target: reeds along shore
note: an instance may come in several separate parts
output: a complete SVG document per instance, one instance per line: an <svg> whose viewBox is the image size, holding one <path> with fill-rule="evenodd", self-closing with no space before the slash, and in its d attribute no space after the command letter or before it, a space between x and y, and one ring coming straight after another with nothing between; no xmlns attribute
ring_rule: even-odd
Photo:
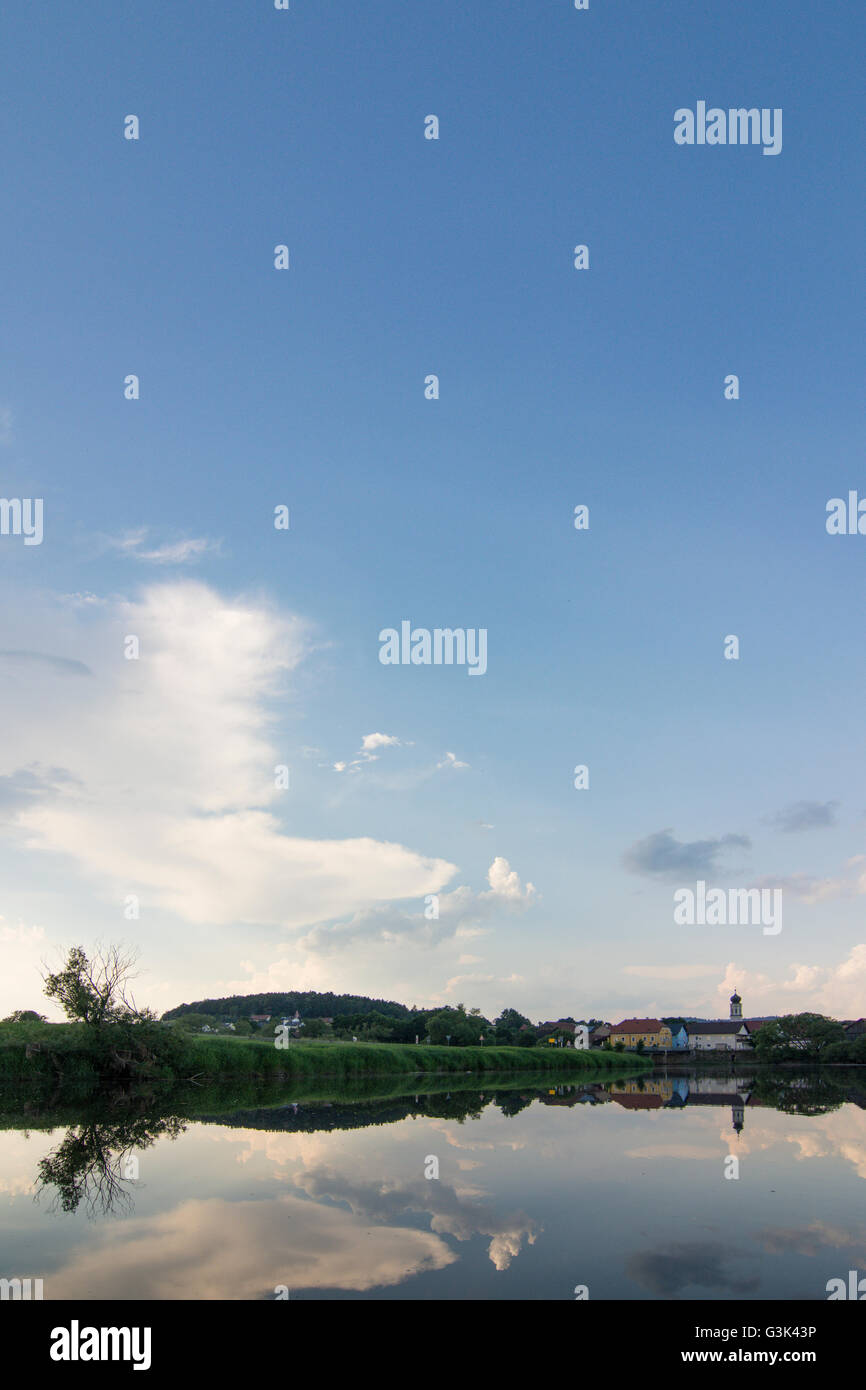
<svg viewBox="0 0 866 1390"><path fill-rule="evenodd" d="M230 1040L195 1040L193 1045L208 1074L256 1074L268 1072L282 1072L289 1077L333 1076L339 1078L365 1075L512 1072L556 1072L560 1074L606 1074L624 1066L622 1057L616 1053L585 1052L559 1048L467 1047L377 1043L330 1043L322 1044L293 1042L283 1050L256 1043L255 1059L240 1055L236 1044Z"/></svg>
<svg viewBox="0 0 866 1390"><path fill-rule="evenodd" d="M168 1055L155 1055L128 1067L128 1080L167 1080L260 1077L295 1079L332 1078L336 1080L375 1075L551 1073L562 1075L607 1075L623 1067L622 1055L612 1052L487 1046L467 1047L377 1043L291 1042L284 1049L266 1041L194 1037L176 1037ZM97 1088L108 1078L113 1086L123 1078L123 1071L103 1046L98 1049L69 1029L55 1042L43 1034L36 1042L14 1041L0 1045L0 1083L55 1082ZM650 1061L629 1056L628 1066L650 1066Z"/></svg>

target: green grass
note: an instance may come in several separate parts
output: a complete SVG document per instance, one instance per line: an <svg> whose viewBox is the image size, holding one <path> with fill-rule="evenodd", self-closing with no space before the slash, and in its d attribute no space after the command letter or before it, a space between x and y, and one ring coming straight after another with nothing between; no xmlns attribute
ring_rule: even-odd
<svg viewBox="0 0 866 1390"><path fill-rule="evenodd" d="M282 1075L289 1078L331 1077L341 1079L368 1076L464 1073L481 1074L506 1072L547 1073L555 1071L562 1076L610 1074L624 1065L621 1055L599 1051L577 1052L559 1048L463 1047L384 1043L292 1042L284 1049L256 1040L192 1037L189 1044L195 1070L206 1076ZM649 1066L649 1060L637 1064Z"/></svg>
<svg viewBox="0 0 866 1390"><path fill-rule="evenodd" d="M561 1048L457 1047L406 1044L337 1042L332 1040L291 1041L286 1048L277 1048L272 1039L217 1037L172 1032L179 1049L169 1063L158 1063L149 1079L178 1080L251 1079L350 1081L358 1077L514 1073L594 1076L609 1075L623 1068L623 1056L614 1052L577 1052ZM87 1089L98 1088L101 1082L99 1057L83 1025L5 1024L0 1025L0 1084L26 1083L76 1085ZM628 1066L650 1066L649 1061L630 1055Z"/></svg>

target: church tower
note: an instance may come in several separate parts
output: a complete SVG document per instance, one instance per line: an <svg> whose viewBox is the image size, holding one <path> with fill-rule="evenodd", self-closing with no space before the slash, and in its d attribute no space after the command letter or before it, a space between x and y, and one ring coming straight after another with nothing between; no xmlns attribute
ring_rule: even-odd
<svg viewBox="0 0 866 1390"><path fill-rule="evenodd" d="M730 1020L742 1020L742 1000L736 990L730 999Z"/></svg>

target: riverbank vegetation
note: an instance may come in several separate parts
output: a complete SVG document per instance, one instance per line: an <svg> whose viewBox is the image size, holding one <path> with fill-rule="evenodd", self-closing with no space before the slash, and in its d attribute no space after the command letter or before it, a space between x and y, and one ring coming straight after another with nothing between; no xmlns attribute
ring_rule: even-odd
<svg viewBox="0 0 866 1390"><path fill-rule="evenodd" d="M277 1027L270 1037L194 1033L135 1004L129 988L134 960L114 946L89 958L79 946L70 950L63 968L44 977L44 993L60 1005L70 1023L50 1024L34 1011L19 1011L0 1025L0 1081L80 1086L86 1090L168 1081L250 1077L292 1080L316 1078L343 1081L366 1076L527 1072L569 1074L610 1074L623 1066L616 1055L553 1047L510 1046L488 1023L488 1045L484 1045L478 1011L447 1010L427 1019L427 1041L422 1043L293 1038L289 1027ZM459 1024L471 1019L457 1038ZM637 1059L637 1068L650 1064Z"/></svg>
<svg viewBox="0 0 866 1390"><path fill-rule="evenodd" d="M787 1015L765 1022L755 1035L754 1054L758 1061L775 1062L866 1063L866 1035L849 1037L842 1023L822 1015L806 1012L798 1014Z"/></svg>
<svg viewBox="0 0 866 1390"><path fill-rule="evenodd" d="M121 1082L263 1078L295 1081L320 1079L343 1081L366 1076L397 1076L408 1078L427 1075L509 1073L594 1077L623 1072L623 1058L617 1054L554 1048L470 1047L328 1041L291 1041L283 1048L259 1039L187 1036L157 1021L109 1024L95 1032L84 1024L0 1024L0 1082L35 1081L80 1085L88 1090ZM649 1060L628 1058L628 1069L649 1068Z"/></svg>

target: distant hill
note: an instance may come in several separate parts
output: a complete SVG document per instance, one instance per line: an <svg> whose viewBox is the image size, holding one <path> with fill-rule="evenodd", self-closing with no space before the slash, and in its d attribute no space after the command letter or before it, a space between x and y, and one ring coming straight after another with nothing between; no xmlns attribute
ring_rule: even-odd
<svg viewBox="0 0 866 1390"><path fill-rule="evenodd" d="M710 1019L705 1017L691 1016L682 1016L683 1020L686 1024L693 1023L710 1023L720 1021L720 1019ZM744 1015L744 1022L747 1017L749 1021L758 1022L774 1021L778 1016L770 1016ZM723 1019L722 1021L733 1021L728 1019Z"/></svg>
<svg viewBox="0 0 866 1390"><path fill-rule="evenodd" d="M374 1013L402 1020L412 1016L411 1010L399 1002L329 992L291 991L201 1000L182 1004L162 1014L164 1020L177 1019L188 1013L203 1014L234 1021L255 1014L269 1014L273 1016L293 1015L297 1011L302 1019L332 1017L343 1014L360 1015Z"/></svg>

